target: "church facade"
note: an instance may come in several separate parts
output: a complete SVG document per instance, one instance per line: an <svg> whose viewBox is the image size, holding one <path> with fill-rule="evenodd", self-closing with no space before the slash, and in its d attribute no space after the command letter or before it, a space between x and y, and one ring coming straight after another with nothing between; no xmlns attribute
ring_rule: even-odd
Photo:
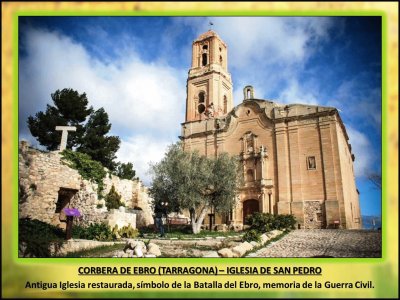
<svg viewBox="0 0 400 300"><path fill-rule="evenodd" d="M233 107L232 80L228 71L227 46L214 31L210 30L194 40L192 47L192 62L187 81L186 117L182 127L181 137L185 151L198 151L205 156L214 157L223 152L240 157L243 165L244 181L237 203L230 214L217 216L215 224L242 224L247 216L256 212L262 212L276 214L293 214L296 218L299 228L362 228L358 192L356 187L353 166L354 157L346 130L337 109L332 107L298 104L283 105L267 100L255 98L253 86L246 86L243 90L243 100L238 106Z"/></svg>

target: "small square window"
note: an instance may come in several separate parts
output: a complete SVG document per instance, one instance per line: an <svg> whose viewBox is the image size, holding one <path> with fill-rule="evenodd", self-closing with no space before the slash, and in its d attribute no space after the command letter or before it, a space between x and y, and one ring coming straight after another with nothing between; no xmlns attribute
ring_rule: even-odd
<svg viewBox="0 0 400 300"><path fill-rule="evenodd" d="M315 156L308 156L307 159L307 168L310 170L315 170L316 168L316 161Z"/></svg>

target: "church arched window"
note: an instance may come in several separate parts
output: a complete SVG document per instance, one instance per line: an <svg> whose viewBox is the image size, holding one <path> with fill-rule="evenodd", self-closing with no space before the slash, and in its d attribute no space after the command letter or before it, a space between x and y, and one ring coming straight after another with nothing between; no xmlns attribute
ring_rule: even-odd
<svg viewBox="0 0 400 300"><path fill-rule="evenodd" d="M205 92L201 91L198 96L199 98L199 103L204 103L205 101Z"/></svg>

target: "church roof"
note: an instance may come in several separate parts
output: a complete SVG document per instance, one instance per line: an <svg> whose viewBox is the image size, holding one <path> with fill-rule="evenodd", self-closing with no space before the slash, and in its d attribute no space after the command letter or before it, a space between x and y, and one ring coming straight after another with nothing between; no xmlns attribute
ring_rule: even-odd
<svg viewBox="0 0 400 300"><path fill-rule="evenodd" d="M338 111L335 107L307 104L294 103L292 104L282 104L274 101L263 99L254 99L246 99L241 103L235 106L232 110L238 110L242 106L251 105L251 103L257 103L257 106L268 114L271 119L276 119L295 117L311 115L318 113L327 112Z"/></svg>
<svg viewBox="0 0 400 300"><path fill-rule="evenodd" d="M200 41L210 37L218 37L216 38L221 39L218 34L214 31L213 30L209 30L206 32L201 34L194 42Z"/></svg>

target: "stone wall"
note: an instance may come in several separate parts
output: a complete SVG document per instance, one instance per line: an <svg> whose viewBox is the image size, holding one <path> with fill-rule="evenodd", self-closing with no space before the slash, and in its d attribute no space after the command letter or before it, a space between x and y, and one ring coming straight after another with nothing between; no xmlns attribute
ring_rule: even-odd
<svg viewBox="0 0 400 300"><path fill-rule="evenodd" d="M62 208L68 205L79 209L83 216L81 222L85 224L91 223L106 222L111 217L105 205L104 199L99 199L97 192L97 184L91 182L82 178L79 173L62 162L60 152L45 152L30 148L26 142L20 142L19 152L19 218L29 218L36 219L65 228L65 217L62 213ZM104 196L108 193L113 184L127 210L127 214L135 213L138 226L148 225L153 223L151 204L152 200L148 194L147 188L138 180L125 180L113 175L104 178Z"/></svg>
<svg viewBox="0 0 400 300"><path fill-rule="evenodd" d="M108 216L108 225L112 228L114 228L114 226L118 226L118 228L121 228L125 226L131 226L132 228L136 228L136 214L132 213L128 213L126 212L124 207L120 207L119 209L112 209L109 215Z"/></svg>
<svg viewBox="0 0 400 300"><path fill-rule="evenodd" d="M304 228L307 229L321 229L326 227L325 222L325 216L322 201L304 201Z"/></svg>

